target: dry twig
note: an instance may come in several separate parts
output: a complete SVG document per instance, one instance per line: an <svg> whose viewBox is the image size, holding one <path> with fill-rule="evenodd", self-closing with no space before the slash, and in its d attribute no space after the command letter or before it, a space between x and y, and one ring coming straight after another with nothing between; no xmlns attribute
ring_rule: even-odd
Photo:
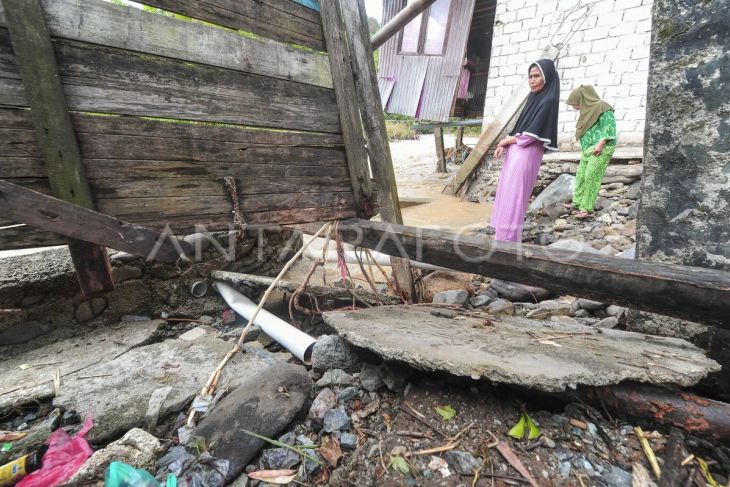
<svg viewBox="0 0 730 487"><path fill-rule="evenodd" d="M634 431L648 460L653 472L658 480L661 476L661 470L656 457L653 451L649 442L641 428L637 426L638 427L634 427Z"/></svg>

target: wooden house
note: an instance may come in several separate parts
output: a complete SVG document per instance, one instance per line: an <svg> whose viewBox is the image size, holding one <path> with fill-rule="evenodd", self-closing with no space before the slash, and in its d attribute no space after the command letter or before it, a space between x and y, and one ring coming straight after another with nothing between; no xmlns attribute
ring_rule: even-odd
<svg viewBox="0 0 730 487"><path fill-rule="evenodd" d="M451 116L466 117L481 117L483 113L489 66L496 0L437 0L424 12L414 19L380 48L378 80L385 112L406 115L426 120L445 121ZM384 0L383 19L385 24L413 0Z"/></svg>

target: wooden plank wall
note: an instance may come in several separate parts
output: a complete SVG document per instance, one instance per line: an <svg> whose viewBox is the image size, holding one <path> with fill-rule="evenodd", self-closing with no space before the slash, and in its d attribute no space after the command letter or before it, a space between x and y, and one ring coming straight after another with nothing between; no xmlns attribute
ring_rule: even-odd
<svg viewBox="0 0 730 487"><path fill-rule="evenodd" d="M197 222L211 229L227 229L232 220L231 199L221 179L231 175L236 182L241 210L247 223L291 223L350 217L356 214L338 113L324 43L319 12L289 0L146 0L152 8L146 10L95 0L43 0L61 77L93 196L99 210L124 220L160 228L169 223L176 232L190 231ZM48 182L0 2L0 178L48 193ZM0 212L0 250L61 243L62 238L25 227L1 228L12 223L12 216ZM157 8L171 11L161 16Z"/></svg>

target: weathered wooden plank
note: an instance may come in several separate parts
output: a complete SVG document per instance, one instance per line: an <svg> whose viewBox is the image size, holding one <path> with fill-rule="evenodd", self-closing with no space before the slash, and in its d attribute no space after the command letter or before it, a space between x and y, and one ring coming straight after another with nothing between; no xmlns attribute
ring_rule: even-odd
<svg viewBox="0 0 730 487"><path fill-rule="evenodd" d="M130 198L99 199L97 203L98 211L120 218L134 222L146 218L156 218L195 215L203 211L209 214L217 213L230 215L231 209L231 198L222 195L215 196L144 197ZM307 193L256 195L239 198L240 209L244 214L271 211L317 207L328 208L353 208L352 196L350 192L342 193Z"/></svg>
<svg viewBox="0 0 730 487"><path fill-rule="evenodd" d="M238 30L245 30L271 39L303 45L318 50L324 50L324 45L321 25L316 22L300 17L285 10L276 9L266 5L262 5L260 1L246 0L145 0L146 4Z"/></svg>
<svg viewBox="0 0 730 487"><path fill-rule="evenodd" d="M178 197L183 196L217 196L228 195L222 180L191 178L119 179L104 179L90 180L92 195L96 198ZM238 195L286 194L287 193L346 192L350 190L350 181L346 179L335 179L323 176L321 177L287 178L277 178L235 179ZM44 194L50 194L48 182L46 178L19 178L10 180L14 183Z"/></svg>
<svg viewBox="0 0 730 487"><path fill-rule="evenodd" d="M229 176L236 178L253 179L261 177L274 178L290 178L328 176L335 178L348 178L347 168L334 166L308 166L298 165L295 160L285 164L269 165L265 164L233 163L210 161L171 161L108 159L88 159L84 161L89 180L109 178L113 179L158 178L209 178L213 179ZM45 167L40 159L30 158L9 157L3 159L0 169L0 178L8 179L5 173L9 174L14 178L39 178L46 177Z"/></svg>
<svg viewBox="0 0 730 487"><path fill-rule="evenodd" d="M340 128L333 90L286 80L269 78L212 66L199 65L167 58L71 41L53 43L69 107L73 110L183 119L338 133ZM14 106L27 106L27 102L18 89L21 80L9 78L3 70L0 76L0 104ZM0 45L4 32L0 28Z"/></svg>
<svg viewBox="0 0 730 487"><path fill-rule="evenodd" d="M370 182L370 175L357 96L354 75L351 63L339 0L322 0L322 21L328 49L330 65L345 145L349 170L356 207L361 217L368 218L372 216L375 205Z"/></svg>
<svg viewBox="0 0 730 487"><path fill-rule="evenodd" d="M147 257L154 248L158 233L143 227L118 220L109 216L58 199L25 189L7 182L0 180L0 200L5 208L23 223L34 227L52 231L74 240L83 239L83 243L92 243L106 255L103 247L109 247ZM166 262L176 262L179 256L172 243L168 240L159 247L156 259ZM89 263L89 259L80 259L79 264L85 266ZM83 245L77 245L78 250L91 250ZM181 241L180 248L185 249L188 245ZM72 240L70 247L77 244ZM108 264L108 259L103 261Z"/></svg>
<svg viewBox="0 0 730 487"><path fill-rule="evenodd" d="M58 198L83 208L94 209L94 204L81 160L81 156L61 83L49 32L41 5L39 0L1 0L8 22L11 42L31 110L31 116L45 165L52 194ZM109 260L104 248L92 244L86 241L72 241L68 245L81 290L86 295L108 291L114 288Z"/></svg>
<svg viewBox="0 0 730 487"><path fill-rule="evenodd" d="M730 329L730 272L695 267L672 265L554 249L540 246L490 240L484 238L386 223L360 220L339 225L345 242L370 248L391 255L401 256L401 249L405 249L407 258L460 271L469 272L545 288L562 293L676 317Z"/></svg>
<svg viewBox="0 0 730 487"><path fill-rule="evenodd" d="M262 146L266 147L277 146L300 147L345 147L341 134L286 130L269 130L258 127L249 127L241 125L223 124L159 118L154 119L129 116L72 112L71 115L77 135L85 133L178 139L189 139L205 141L245 143L247 147ZM30 111L26 109L13 109L0 107L0 128L34 130L30 116Z"/></svg>
<svg viewBox="0 0 730 487"><path fill-rule="evenodd" d="M381 218L386 222L402 223L402 217L382 105L379 91L371 44L370 43L364 4L361 0L346 0L340 2L343 15L353 69L358 75L356 79L356 90L361 110L361 116L366 135L370 163L376 180ZM391 260L394 276L399 293L406 302L412 302L416 296L409 260L395 258Z"/></svg>
<svg viewBox="0 0 730 487"><path fill-rule="evenodd" d="M271 225L278 228L280 224L293 224L314 221L324 221L350 218L356 215L352 208L302 208L246 214L244 216L248 225ZM200 225L209 231L228 230L232 222L230 214L220 215L208 215L202 214L197 216L177 217L172 217L161 220L140 220L138 224L161 231L168 225L178 235L182 235L200 230ZM59 234L35 229L25 226L18 226L11 228L0 228L0 249L5 250L48 246L65 244L68 240Z"/></svg>
<svg viewBox="0 0 730 487"><path fill-rule="evenodd" d="M43 7L52 36L109 46L252 73L264 76L292 80L303 83L331 88L332 84L326 55L268 39L255 38L235 32L181 19L164 16L139 9L100 0L42 0ZM0 5L0 25L7 25Z"/></svg>

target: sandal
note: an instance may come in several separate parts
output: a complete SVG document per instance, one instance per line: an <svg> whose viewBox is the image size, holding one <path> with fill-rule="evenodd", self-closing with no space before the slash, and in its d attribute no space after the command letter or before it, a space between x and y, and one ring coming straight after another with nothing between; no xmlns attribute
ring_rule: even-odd
<svg viewBox="0 0 730 487"><path fill-rule="evenodd" d="M586 211L580 211L576 213L575 213L574 217L581 220L585 219L591 216L591 213L590 213Z"/></svg>
<svg viewBox="0 0 730 487"><path fill-rule="evenodd" d="M570 210L574 210L575 208L575 206L571 203L564 203L563 206L564 207Z"/></svg>

